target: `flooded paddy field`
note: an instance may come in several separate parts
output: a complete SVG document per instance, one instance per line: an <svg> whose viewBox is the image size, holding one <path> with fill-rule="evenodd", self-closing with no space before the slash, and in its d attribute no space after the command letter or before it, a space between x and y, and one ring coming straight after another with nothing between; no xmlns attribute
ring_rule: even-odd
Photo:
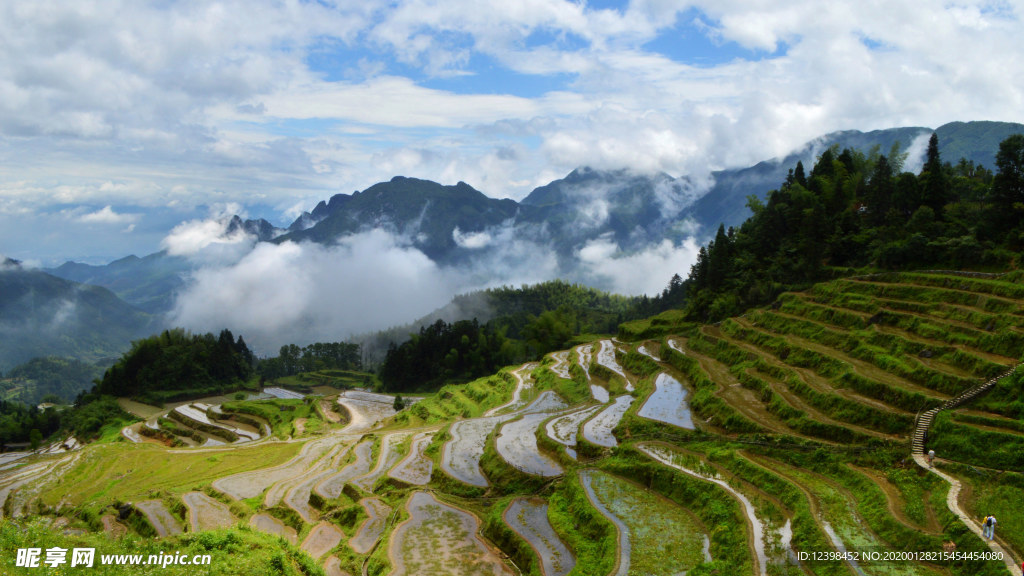
<svg viewBox="0 0 1024 576"><path fill-rule="evenodd" d="M214 480L212 484L215 489L237 500L252 498L261 494L274 484L292 479L301 474L332 449L339 440L337 437L327 437L308 441L302 447L298 455L281 465L237 474Z"/></svg>
<svg viewBox="0 0 1024 576"><path fill-rule="evenodd" d="M315 485L314 490L322 497L331 499L340 497L345 483L368 472L372 463L372 455L373 439L365 439L353 448L354 460L339 471L327 476Z"/></svg>
<svg viewBox="0 0 1024 576"><path fill-rule="evenodd" d="M655 389L636 413L642 417L667 423L687 429L694 430L694 426L690 409L686 400L688 392L684 386L678 380L666 373L660 373L655 380Z"/></svg>
<svg viewBox="0 0 1024 576"><path fill-rule="evenodd" d="M442 448L441 469L454 478L468 484L483 487L487 487L488 483L479 466L480 459L484 452L487 437L497 424L510 420L519 414L559 411L567 406L553 391L545 391L525 408L515 413L457 421L451 426L449 433L452 437Z"/></svg>
<svg viewBox="0 0 1024 576"><path fill-rule="evenodd" d="M554 362L549 368L554 373L561 378L566 379L571 379L568 366L569 351L567 350L552 353L551 356Z"/></svg>
<svg viewBox="0 0 1024 576"><path fill-rule="evenodd" d="M367 473L352 479L351 483L368 492L371 492L377 479L385 475L404 456L398 450L399 445L408 438L409 432L398 432L385 435L380 441L381 450L376 462L374 468Z"/></svg>
<svg viewBox="0 0 1024 576"><path fill-rule="evenodd" d="M394 568L390 576L411 576L423 574L441 574L454 576L469 575L513 575L512 571L491 548L484 543L477 534L481 523L475 516L465 511L441 502L428 492L415 492L405 505L410 517L395 529L389 541L389 557Z"/></svg>
<svg viewBox="0 0 1024 576"><path fill-rule="evenodd" d="M359 502L367 514L367 518L362 522L349 542L349 546L356 552L360 554L365 554L369 552L377 541L383 534L387 520L392 511L391 507L378 498L363 498Z"/></svg>
<svg viewBox="0 0 1024 576"><path fill-rule="evenodd" d="M624 530L628 533L627 546L620 546L619 574L643 574L672 576L690 571L705 560L704 544L707 533L695 516L673 502L626 480L603 472L585 471L580 476L588 495L604 514L616 524L620 531Z"/></svg>
<svg viewBox="0 0 1024 576"><path fill-rule="evenodd" d="M189 511L190 531L195 532L232 526L237 522L237 518L232 514L226 505L201 492L188 492L181 497Z"/></svg>
<svg viewBox="0 0 1024 576"><path fill-rule="evenodd" d="M551 420L546 424L546 432L548 437L562 444L566 447L566 452L574 459L576 459L575 447L577 443L577 437L580 424L602 407L599 406L591 406L582 408Z"/></svg>
<svg viewBox="0 0 1024 576"><path fill-rule="evenodd" d="M755 558L759 568L759 573L763 576L767 574L768 561L766 551L764 523L758 518L755 508L747 496L737 490L720 478L709 476L685 467L674 454L672 450L662 445L638 445L639 450L657 461L674 468L689 475L718 485L741 503L749 525L751 529Z"/></svg>
<svg viewBox="0 0 1024 576"><path fill-rule="evenodd" d="M548 503L541 498L518 498L513 500L503 514L502 518L509 527L527 541L539 557L544 576L566 576L576 565L575 557L553 529L547 517Z"/></svg>
<svg viewBox="0 0 1024 576"><path fill-rule="evenodd" d="M336 525L326 522L321 522L314 527L303 542L300 547L304 551L308 553L312 558L318 559L333 549L340 543L344 536L343 532Z"/></svg>
<svg viewBox="0 0 1024 576"><path fill-rule="evenodd" d="M253 515L250 519L249 525L255 529L270 534L280 536L292 544L297 544L297 533L295 529L286 525L280 520L269 514L263 513Z"/></svg>
<svg viewBox="0 0 1024 576"><path fill-rule="evenodd" d="M434 431L417 433L411 443L409 454L400 462L388 472L389 476L397 480L414 485L426 485L431 479L433 468L433 462L424 452L433 438Z"/></svg>
<svg viewBox="0 0 1024 576"><path fill-rule="evenodd" d="M509 402L491 409L484 413L484 416L493 416L505 412L511 412L521 408L527 404L526 393L533 386L533 381L530 372L538 365L534 363L528 363L511 372L516 381L516 386L514 390L513 395Z"/></svg>
<svg viewBox="0 0 1024 576"><path fill-rule="evenodd" d="M612 432L634 400L632 396L623 395L616 398L614 402L588 421L583 426L583 436L588 442L610 448L619 445Z"/></svg>
<svg viewBox="0 0 1024 576"><path fill-rule="evenodd" d="M163 502L159 500L149 500L135 503L135 507L142 512L159 537L165 537L169 535L179 534L183 532L183 528L177 518L172 515L167 509Z"/></svg>
<svg viewBox="0 0 1024 576"><path fill-rule="evenodd" d="M379 422L396 414L394 407L394 398L391 396L356 390L350 390L340 393L336 403L344 408L350 416L349 424L342 431L348 433L356 433L369 431L376 426Z"/></svg>
<svg viewBox="0 0 1024 576"><path fill-rule="evenodd" d="M549 415L545 413L526 414L519 419L505 424L501 427L495 440L495 444L498 454L508 463L521 471L531 474L548 477L559 475L563 473L562 467L548 455L541 453L538 447L535 432L544 420L548 419Z"/></svg>
<svg viewBox="0 0 1024 576"><path fill-rule="evenodd" d="M634 387L630 379L616 359L616 345L610 340L600 340L600 348L597 357L597 361L599 365L603 366L621 377L624 381L626 391L633 391Z"/></svg>

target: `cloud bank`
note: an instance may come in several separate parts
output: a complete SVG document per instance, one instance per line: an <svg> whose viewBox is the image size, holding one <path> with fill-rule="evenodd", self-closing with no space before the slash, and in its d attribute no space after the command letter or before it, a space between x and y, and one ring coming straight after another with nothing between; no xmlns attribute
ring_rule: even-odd
<svg viewBox="0 0 1024 576"><path fill-rule="evenodd" d="M239 202L275 222L340 190L361 189L399 174L446 182L465 181L491 195L517 198L581 165L702 176L717 168L747 165L785 153L822 134L839 129L871 129L977 119L1019 121L1024 99L1024 45L1018 40L1024 11L1020 3L973 0L944 4L899 0L838 3L824 10L819 2L754 3L739 1L577 3L566 0L497 1L427 0L280 3L269 0L143 3L118 0L96 4L53 1L5 4L0 9L0 131L0 242L19 259L60 258L59 244L72 245L79 230L64 231L42 215L86 205L94 226L131 213L140 216L103 236L109 254L119 245L141 254L154 251L171 226L152 215L167 206L193 216L210 203ZM54 240L44 252L18 239L30 217L36 229L47 223Z"/></svg>

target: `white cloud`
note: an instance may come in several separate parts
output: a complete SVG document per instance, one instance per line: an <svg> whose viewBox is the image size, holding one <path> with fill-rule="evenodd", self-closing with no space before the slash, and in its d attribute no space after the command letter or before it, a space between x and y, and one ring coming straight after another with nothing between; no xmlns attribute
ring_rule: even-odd
<svg viewBox="0 0 1024 576"><path fill-rule="evenodd" d="M123 224L133 226L140 216L136 214L116 213L109 204L103 208L97 211L82 215L78 220L84 223L107 224Z"/></svg>
<svg viewBox="0 0 1024 576"><path fill-rule="evenodd" d="M623 253L613 241L607 238L591 240L579 251L578 256L584 270L598 283L617 293L634 295L639 294L655 295L661 292L668 284L674 273L685 276L696 261L696 256L699 249L692 237L678 245L667 239L654 246L637 252Z"/></svg>
<svg viewBox="0 0 1024 576"><path fill-rule="evenodd" d="M230 218L223 216L202 220L190 220L177 225L164 239L160 246L173 256L186 256L202 262L233 262L249 251L256 242L256 238L248 234L241 227L229 232Z"/></svg>
<svg viewBox="0 0 1024 576"><path fill-rule="evenodd" d="M463 233L456 225L452 234L454 242L460 247L464 248L475 249L483 248L491 244L492 240L490 234L485 231Z"/></svg>
<svg viewBox="0 0 1024 576"><path fill-rule="evenodd" d="M529 0L522 2L409 0L348 3L248 1L143 3L118 0L98 4L46 1L0 3L0 158L0 226L16 227L11 215L66 205L110 206L110 216L141 212L134 207L172 207L183 212L211 202L266 205L293 215L338 191L361 189L399 173L446 182L467 181L490 195L515 197L580 165L705 176L712 169L748 165L783 154L824 133L841 129L875 129L903 125L938 126L951 120L1019 120L1024 101L1024 48L1019 40L1021 4L967 0L947 5L900 0L822 3L804 0L781 3L762 0L631 1L609 10L564 0ZM679 36L720 49L707 60L686 54L684 45L663 49Z"/></svg>
<svg viewBox="0 0 1024 576"><path fill-rule="evenodd" d="M218 330L227 326L243 335L263 352L275 352L280 345L291 342L338 341L354 334L406 323L446 303L456 286L432 261L419 251L402 245L397 239L379 230L349 237L330 247L286 242L280 245L262 243L231 266L206 267L196 272L189 288L178 297L172 317L172 322L198 330Z"/></svg>

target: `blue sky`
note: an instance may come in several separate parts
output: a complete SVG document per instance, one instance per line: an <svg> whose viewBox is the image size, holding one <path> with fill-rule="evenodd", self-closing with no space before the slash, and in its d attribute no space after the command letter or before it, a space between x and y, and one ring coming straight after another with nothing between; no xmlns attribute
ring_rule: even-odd
<svg viewBox="0 0 1024 576"><path fill-rule="evenodd" d="M559 0L437 0L282 2L267 0L144 3L114 0L91 5L70 1L8 2L0 11L0 239L0 254L48 266L70 259L96 263L161 249L174 226L237 212L283 225L331 194L362 189L398 174L452 183L462 180L492 196L517 198L581 165L697 175L778 156L828 131L913 125L936 126L952 120L1024 120L1024 49L1020 40L1022 2L925 2L906 0L838 2L744 0L571 2Z"/></svg>

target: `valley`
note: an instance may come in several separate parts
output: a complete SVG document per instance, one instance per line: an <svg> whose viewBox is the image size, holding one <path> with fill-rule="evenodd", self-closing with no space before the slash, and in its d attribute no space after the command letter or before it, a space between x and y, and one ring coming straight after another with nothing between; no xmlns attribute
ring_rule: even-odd
<svg viewBox="0 0 1024 576"><path fill-rule="evenodd" d="M54 545L134 549L142 537L157 536L158 549L194 547L206 539L259 543L260 554L279 554L282 573L382 574L708 574L1003 574L1019 565L1024 547L1017 530L1024 465L1010 455L1024 440L1015 409L1022 377L1015 369L1024 346L1024 290L1019 273L976 275L947 272L909 272L847 277L782 295L775 304L712 325L666 324L636 340L627 323L615 338L600 338L466 384L453 384L411 400L397 413L391 395L323 388L313 397L267 389L279 398L185 402L125 430L120 441L95 443L61 455L30 455L0 470L0 497L4 518L32 526L24 536L2 531L5 546L24 546L30 536ZM939 553L953 545L961 558L883 562L839 557L839 552L898 551ZM986 513L1000 518L996 541L984 541L975 534ZM1009 451L986 454L971 446L980 438L997 438ZM960 405L948 404L988 380L993 385ZM221 573L229 573L232 546L221 546ZM926 429L919 416L933 408L942 409ZM933 469L923 457L928 448L939 454Z"/></svg>

